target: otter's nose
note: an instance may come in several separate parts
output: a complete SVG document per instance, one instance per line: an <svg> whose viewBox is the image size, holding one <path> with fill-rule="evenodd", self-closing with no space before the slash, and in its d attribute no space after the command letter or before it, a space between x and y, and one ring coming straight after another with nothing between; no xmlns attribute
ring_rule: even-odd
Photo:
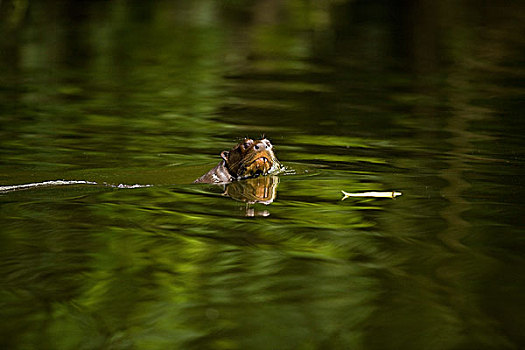
<svg viewBox="0 0 525 350"><path fill-rule="evenodd" d="M262 151L266 150L268 146L263 142L258 142L258 143L254 145L254 149L257 151Z"/></svg>

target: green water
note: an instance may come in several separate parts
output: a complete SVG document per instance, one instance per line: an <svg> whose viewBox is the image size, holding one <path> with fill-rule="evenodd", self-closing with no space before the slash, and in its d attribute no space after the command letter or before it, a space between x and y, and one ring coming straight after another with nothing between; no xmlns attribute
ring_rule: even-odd
<svg viewBox="0 0 525 350"><path fill-rule="evenodd" d="M43 186L0 192L0 348L7 349L519 349L525 347L525 233L524 229L525 102L525 5L516 1L390 1L206 0L173 2L103 1L11 1L0 2L0 187L65 179L97 183ZM228 188L191 182L218 163L220 154L245 136L257 138L264 135L273 142L276 155L289 171L277 177L240 182ZM396 198L342 198L341 192L398 191L404 195ZM275 193L265 205L246 198L262 184ZM121 188L117 185L151 185L147 187Z"/></svg>

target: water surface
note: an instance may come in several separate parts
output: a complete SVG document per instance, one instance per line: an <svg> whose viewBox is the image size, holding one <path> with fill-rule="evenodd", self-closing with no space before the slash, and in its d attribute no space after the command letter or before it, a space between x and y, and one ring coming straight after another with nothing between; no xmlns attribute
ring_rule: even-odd
<svg viewBox="0 0 525 350"><path fill-rule="evenodd" d="M80 182L14 189L0 192L0 320L0 342L5 349L516 349L524 347L525 314L525 243L523 227L524 111L525 42L522 4L497 2L363 1L199 1L183 2L111 2L4 1L0 5L0 187L59 180ZM220 160L219 154L246 136L257 138L264 135L273 142L277 156L290 171L273 179L258 179L224 187L191 183ZM401 191L399 198L346 198L340 192ZM269 201L254 204L253 190L262 186L275 195Z"/></svg>

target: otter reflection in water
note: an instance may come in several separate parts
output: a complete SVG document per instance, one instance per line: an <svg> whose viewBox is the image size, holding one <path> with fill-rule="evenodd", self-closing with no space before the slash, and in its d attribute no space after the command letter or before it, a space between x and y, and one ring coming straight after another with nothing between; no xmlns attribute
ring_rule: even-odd
<svg viewBox="0 0 525 350"><path fill-rule="evenodd" d="M225 184L225 189L224 194L234 199L251 204L256 203L271 204L275 198L276 194L276 188L279 181L276 176L266 176L260 177L260 175L267 175L276 173L282 168L274 153L272 145L268 139L254 140L246 138L229 151L224 151L220 154L222 159L218 165L202 176L193 182L198 183Z"/></svg>
<svg viewBox="0 0 525 350"><path fill-rule="evenodd" d="M242 181L233 182L226 185L224 195L228 196L236 200L248 203L249 204L260 203L268 205L273 202L276 197L276 189L280 179L276 176L271 175L267 176L249 179Z"/></svg>

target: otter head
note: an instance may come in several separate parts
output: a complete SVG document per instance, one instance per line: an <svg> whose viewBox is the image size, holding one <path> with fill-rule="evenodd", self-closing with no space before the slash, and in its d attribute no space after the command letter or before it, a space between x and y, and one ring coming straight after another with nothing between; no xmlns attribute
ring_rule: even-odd
<svg viewBox="0 0 525 350"><path fill-rule="evenodd" d="M280 165L276 158L272 149L273 147L269 140L265 139L258 140L254 140L246 138L237 145L231 151L223 151L221 155L230 174L237 179L241 179L265 175L280 168Z"/></svg>

